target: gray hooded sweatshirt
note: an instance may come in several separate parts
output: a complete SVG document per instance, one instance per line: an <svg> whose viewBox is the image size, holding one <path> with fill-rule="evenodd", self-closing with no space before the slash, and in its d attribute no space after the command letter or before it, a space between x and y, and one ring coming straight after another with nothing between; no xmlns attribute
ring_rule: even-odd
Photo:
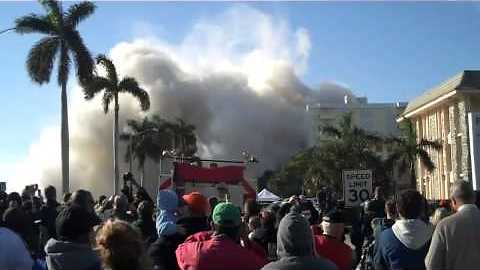
<svg viewBox="0 0 480 270"><path fill-rule="evenodd" d="M290 213L283 218L280 223L277 236L277 253L279 260L268 264L261 270L336 270L337 268L333 263L326 259L314 255L313 235L308 222L304 217L297 213Z"/></svg>
<svg viewBox="0 0 480 270"><path fill-rule="evenodd" d="M47 243L45 247L45 251L47 255L46 259L49 270L101 270L101 262L95 251L88 245L56 240L52 238Z"/></svg>

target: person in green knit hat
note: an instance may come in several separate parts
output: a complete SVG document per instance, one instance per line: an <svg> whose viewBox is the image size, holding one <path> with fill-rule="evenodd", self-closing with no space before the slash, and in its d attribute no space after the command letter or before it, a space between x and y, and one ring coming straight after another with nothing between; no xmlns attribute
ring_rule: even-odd
<svg viewBox="0 0 480 270"><path fill-rule="evenodd" d="M195 269L198 270L221 270L226 269L237 270L258 270L266 264L266 258L255 251L255 245L248 242L248 238L242 239L244 246L240 244L242 226L240 209L236 206L227 202L223 202L216 205L213 212L212 217L214 232L209 234L202 233L201 236L194 235L189 238L182 244L178 248L176 252L177 260L179 266L181 270Z"/></svg>

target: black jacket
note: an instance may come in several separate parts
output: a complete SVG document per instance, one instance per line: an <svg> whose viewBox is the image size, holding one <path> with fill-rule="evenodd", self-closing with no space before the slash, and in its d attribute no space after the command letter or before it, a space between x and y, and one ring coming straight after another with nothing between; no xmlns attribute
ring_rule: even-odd
<svg viewBox="0 0 480 270"><path fill-rule="evenodd" d="M152 218L138 218L134 223L133 221L132 225L137 228L140 233L142 234L143 240L146 244L148 248L148 246L156 241L158 237L156 228L155 227L155 223Z"/></svg>
<svg viewBox="0 0 480 270"><path fill-rule="evenodd" d="M48 233L49 234L45 236L45 239L56 238L56 226L55 224L56 218L60 210L60 205L58 202L54 201L47 201L46 205L41 207L40 214L41 225L45 227Z"/></svg>

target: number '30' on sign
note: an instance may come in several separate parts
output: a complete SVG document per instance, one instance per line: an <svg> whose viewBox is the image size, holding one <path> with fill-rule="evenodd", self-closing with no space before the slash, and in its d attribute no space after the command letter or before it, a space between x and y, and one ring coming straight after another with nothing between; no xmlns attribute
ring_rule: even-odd
<svg viewBox="0 0 480 270"><path fill-rule="evenodd" d="M363 202L369 199L372 192L372 170L344 170L342 176L344 190L343 190L345 205L347 207L352 207L360 205Z"/></svg>

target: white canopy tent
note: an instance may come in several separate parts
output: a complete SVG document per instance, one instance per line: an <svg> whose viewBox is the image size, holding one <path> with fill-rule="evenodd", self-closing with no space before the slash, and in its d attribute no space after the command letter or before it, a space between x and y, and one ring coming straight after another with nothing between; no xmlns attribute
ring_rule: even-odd
<svg viewBox="0 0 480 270"><path fill-rule="evenodd" d="M260 202L272 202L280 200L281 198L273 193L266 189L264 189L258 193L257 196L257 200Z"/></svg>

